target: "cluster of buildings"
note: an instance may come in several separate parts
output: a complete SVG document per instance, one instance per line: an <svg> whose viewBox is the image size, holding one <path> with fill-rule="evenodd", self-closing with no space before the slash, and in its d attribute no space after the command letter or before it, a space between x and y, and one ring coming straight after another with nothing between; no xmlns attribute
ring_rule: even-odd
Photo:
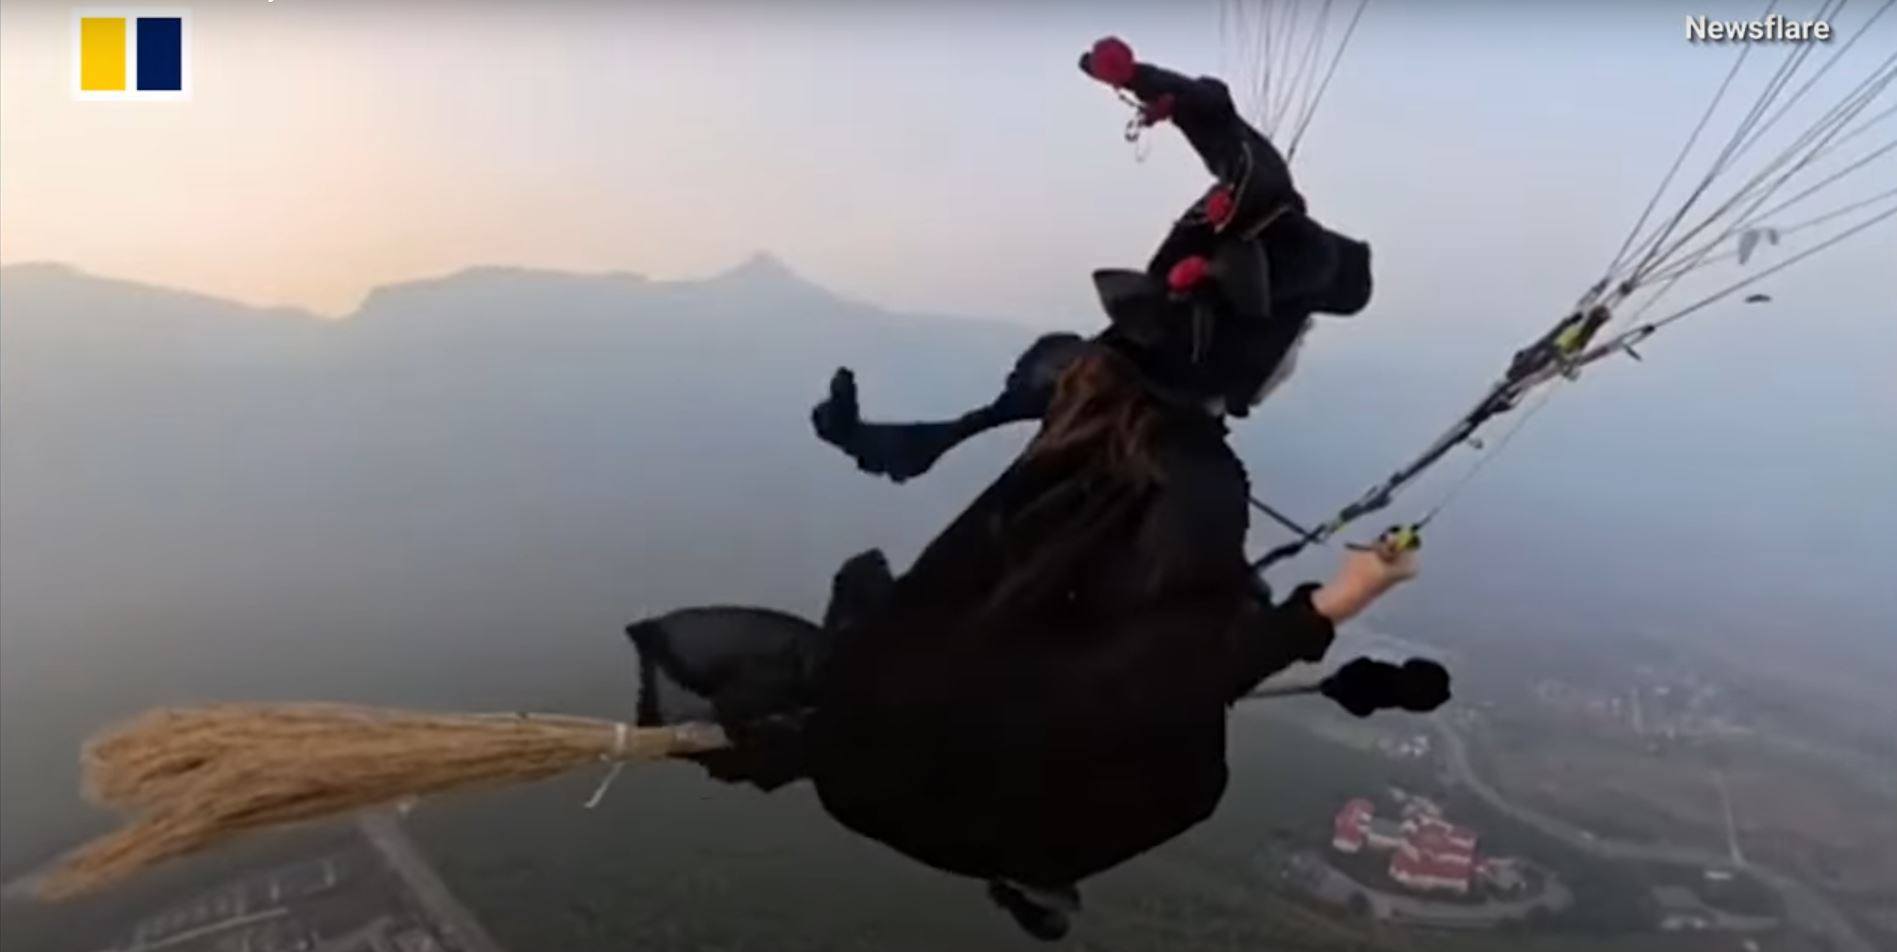
<svg viewBox="0 0 1897 952"><path fill-rule="evenodd" d="M1739 721L1721 687L1691 674L1663 675L1643 666L1638 680L1630 687L1618 687L1612 692L1544 678L1533 687L1536 699L1544 707L1564 715L1586 719L1614 729L1628 731L1640 737L1661 740L1687 740L1701 738L1742 736L1752 733L1752 729Z"/></svg>
<svg viewBox="0 0 1897 952"><path fill-rule="evenodd" d="M1389 852L1388 875L1395 881L1417 891L1444 891L1466 896L1475 882L1482 881L1503 892L1513 892L1526 884L1519 860L1477 856L1478 832L1447 821L1438 805L1428 798L1391 791L1400 805L1395 816L1378 817L1373 801L1359 797L1346 802L1334 818L1333 848L1344 853Z"/></svg>
<svg viewBox="0 0 1897 952"><path fill-rule="evenodd" d="M1386 756L1396 759L1420 759L1428 756L1432 748L1430 736L1423 734L1417 734L1406 738L1379 737L1375 743L1378 751Z"/></svg>

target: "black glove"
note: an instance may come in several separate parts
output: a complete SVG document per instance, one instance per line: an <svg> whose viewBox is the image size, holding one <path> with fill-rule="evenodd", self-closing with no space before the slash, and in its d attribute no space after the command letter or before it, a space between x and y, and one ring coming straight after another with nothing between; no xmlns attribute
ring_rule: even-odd
<svg viewBox="0 0 1897 952"><path fill-rule="evenodd" d="M1424 659L1410 659L1400 666L1367 658L1358 658L1340 668L1321 683L1319 691L1357 717L1366 717L1378 710L1396 708L1419 713L1432 711L1451 698L1449 673L1438 663Z"/></svg>

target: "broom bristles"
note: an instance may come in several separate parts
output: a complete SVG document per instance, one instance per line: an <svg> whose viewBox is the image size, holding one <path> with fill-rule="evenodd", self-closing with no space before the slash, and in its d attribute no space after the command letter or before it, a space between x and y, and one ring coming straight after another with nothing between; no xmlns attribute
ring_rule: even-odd
<svg viewBox="0 0 1897 952"><path fill-rule="evenodd" d="M556 715L444 714L327 704L219 705L148 712L97 736L83 749L84 791L90 800L131 814L131 824L88 843L64 859L38 886L43 898L63 898L88 893L162 861L201 851L246 832L346 813L433 793L534 781L603 761L651 760L721 748L728 742L713 724L639 729L614 721Z"/></svg>

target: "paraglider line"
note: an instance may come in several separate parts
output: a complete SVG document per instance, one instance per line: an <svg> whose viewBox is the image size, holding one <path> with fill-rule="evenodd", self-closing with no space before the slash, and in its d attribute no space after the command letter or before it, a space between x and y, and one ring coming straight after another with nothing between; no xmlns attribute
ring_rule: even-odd
<svg viewBox="0 0 1897 952"><path fill-rule="evenodd" d="M1781 238L1794 234L1869 206L1897 197L1897 187L1868 198L1854 202L1806 220L1775 229ZM1680 276L1705 266L1739 257L1739 253L1735 250L1698 261L1682 264L1656 274L1655 278L1671 278ZM1754 217L1753 224L1790 205L1792 201L1788 200L1773 209ZM1896 140L1879 151L1888 151L1897 147ZM1708 251L1724 242L1714 242L1701 251Z"/></svg>
<svg viewBox="0 0 1897 952"><path fill-rule="evenodd" d="M1611 262L1606 273L1610 278L1624 265L1638 235L1714 114L1740 70L1752 46L1748 44L1742 47L1731 68L1662 180ZM1776 0L1770 0L1765 8L1768 15L1776 4Z"/></svg>
<svg viewBox="0 0 1897 952"><path fill-rule="evenodd" d="M1487 453L1483 456L1460 478L1447 491L1415 524L1418 530L1428 525L1496 458L1501 455L1510 443L1548 403L1565 378L1558 378L1553 384L1539 394L1534 405L1524 412Z"/></svg>
<svg viewBox="0 0 1897 952"><path fill-rule="evenodd" d="M1897 62L1897 54L1893 54L1863 83L1830 109L1777 157L1703 220L1663 249L1656 247L1636 268L1629 282L1636 285L1643 282L1657 269L1676 259L1676 252L1695 237L1724 218L1731 209L1754 197L1754 193L1772 176L1778 176L1747 210L1747 214L1821 155L1849 122L1883 91L1897 75L1890 65ZM1795 158L1799 159L1790 170L1780 173L1780 168Z"/></svg>
<svg viewBox="0 0 1897 952"><path fill-rule="evenodd" d="M1831 246L1897 214L1897 207L1893 207L1805 251L1758 274L1737 282L1682 309L1635 330L1645 330L1649 333L1674 323L1695 312Z"/></svg>
<svg viewBox="0 0 1897 952"><path fill-rule="evenodd" d="M1757 126L1759 118L1782 91L1800 62L1788 57L1727 144L1709 172L1674 217L1640 245L1648 249L1626 283L1635 286L1672 259L1679 248L1706 229L1717 223L1734 207L1752 197L1753 191L1801 152L1807 153L1794 172L1827 150L1824 143L1874 99L1890 81L1885 69L1897 58L1895 54L1870 72L1866 79L1845 95L1722 205L1684 235L1667 245L1668 238L1713 181L1756 141L1765 128ZM1889 0L1863 24L1820 71L1828 70L1897 0ZM1772 125L1787 112L1783 106L1765 125ZM1809 82L1793 96L1794 101L1812 86ZM1782 178L1767 191L1774 190L1786 180ZM1814 137L1821 139L1813 146Z"/></svg>
<svg viewBox="0 0 1897 952"><path fill-rule="evenodd" d="M1361 0L1330 63L1324 78L1317 88L1288 146L1287 162L1291 161L1295 156L1306 130L1315 116L1317 109L1330 85L1345 52L1370 1Z"/></svg>
<svg viewBox="0 0 1897 952"><path fill-rule="evenodd" d="M1305 544L1322 544L1325 539L1316 532L1309 529L1260 500L1254 495L1248 495L1248 502L1257 510L1301 538Z"/></svg>

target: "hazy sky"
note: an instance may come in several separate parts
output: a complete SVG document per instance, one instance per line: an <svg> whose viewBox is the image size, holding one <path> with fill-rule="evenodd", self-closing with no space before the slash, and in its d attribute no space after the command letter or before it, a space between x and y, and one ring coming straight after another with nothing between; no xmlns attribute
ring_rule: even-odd
<svg viewBox="0 0 1897 952"><path fill-rule="evenodd" d="M884 305L1048 324L1093 320L1087 270L1142 261L1170 219L1203 185L1203 173L1174 131L1159 130L1143 163L1119 137L1126 107L1075 70L1075 55L1100 33L1120 32L1148 59L1208 73L1231 65L1216 3L686 3L207 0L192 5L194 95L188 104L74 102L68 91L71 4L9 0L0 18L0 260L62 260L96 272L343 315L374 285L486 263L636 271L659 277L704 274L768 248L817 282ZM1321 218L1374 240L1385 304L1419 309L1478 288L1540 312L1560 307L1603 264L1729 61L1728 51L1685 42L1685 14L1754 14L1752 2L1644 3L1373 3L1312 130L1297 171ZM1809 269L1816 287L1879 258L1863 245Z"/></svg>

